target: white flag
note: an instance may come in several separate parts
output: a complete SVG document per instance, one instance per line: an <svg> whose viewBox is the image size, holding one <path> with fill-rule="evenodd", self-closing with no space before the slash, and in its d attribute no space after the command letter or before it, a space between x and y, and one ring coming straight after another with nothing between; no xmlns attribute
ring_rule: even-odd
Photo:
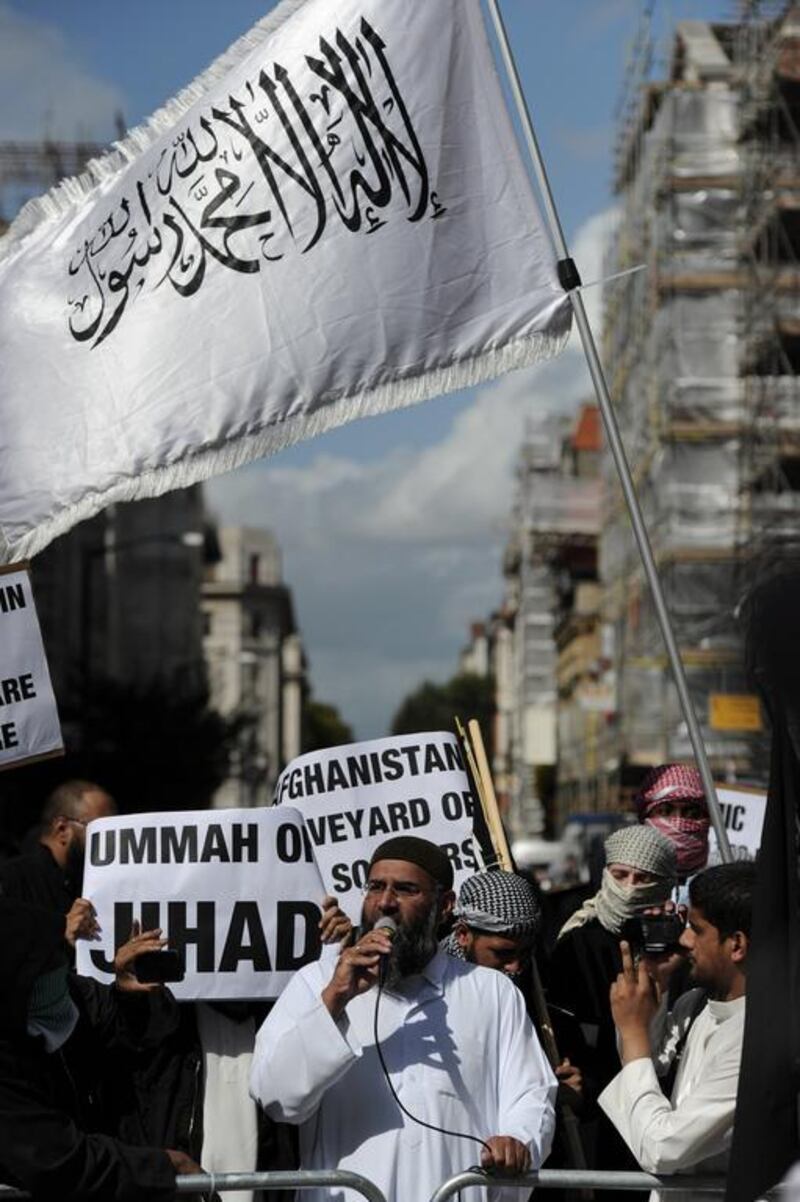
<svg viewBox="0 0 800 1202"><path fill-rule="evenodd" d="M113 502L152 496L205 478L357 417L392 409L486 379L560 351L569 330L570 313L504 103L477 0L285 0L195 82L85 174L26 206L0 246L0 561L33 555L59 534Z"/></svg>

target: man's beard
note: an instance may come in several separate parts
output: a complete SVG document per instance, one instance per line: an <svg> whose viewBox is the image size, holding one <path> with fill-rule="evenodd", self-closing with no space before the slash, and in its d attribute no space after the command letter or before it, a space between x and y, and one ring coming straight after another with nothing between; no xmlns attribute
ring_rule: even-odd
<svg viewBox="0 0 800 1202"><path fill-rule="evenodd" d="M436 906L432 906L428 912L410 923L398 923L396 932L392 941L392 949L388 962L384 983L387 988L394 988L405 978L418 974L433 957L438 949L437 932L439 920ZM360 935L372 928L362 922Z"/></svg>

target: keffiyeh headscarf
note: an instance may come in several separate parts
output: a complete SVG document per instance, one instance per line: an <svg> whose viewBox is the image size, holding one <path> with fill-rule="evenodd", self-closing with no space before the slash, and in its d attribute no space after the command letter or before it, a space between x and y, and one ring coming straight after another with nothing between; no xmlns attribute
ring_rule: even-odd
<svg viewBox="0 0 800 1202"><path fill-rule="evenodd" d="M474 931L500 935L510 938L530 937L532 941L538 931L541 919L541 911L534 889L526 879L516 874L500 870L489 870L472 875L462 884L453 914L455 919ZM463 951L452 933L445 942L446 951L462 959L466 958Z"/></svg>
<svg viewBox="0 0 800 1202"><path fill-rule="evenodd" d="M647 774L635 799L640 822L656 829L672 842L676 851L679 876L684 878L703 868L707 862L710 821L707 810L704 787L699 771L692 766L680 764L666 764L654 768ZM689 802L702 805L706 812L700 819L681 816L650 816L651 811L664 801L676 803Z"/></svg>

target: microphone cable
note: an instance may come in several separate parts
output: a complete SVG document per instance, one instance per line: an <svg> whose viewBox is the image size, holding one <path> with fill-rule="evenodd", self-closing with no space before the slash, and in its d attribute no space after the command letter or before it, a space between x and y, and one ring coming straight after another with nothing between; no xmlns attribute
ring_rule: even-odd
<svg viewBox="0 0 800 1202"><path fill-rule="evenodd" d="M380 1002L384 987L384 981L379 977L373 1020L373 1035L376 1049L385 1079L391 1093L399 1109L416 1124L440 1134L478 1143L492 1155L491 1149L488 1143L480 1137L469 1133L454 1131L437 1126L419 1118L409 1111L400 1099L392 1083L384 1057L379 1038L378 1022Z"/></svg>

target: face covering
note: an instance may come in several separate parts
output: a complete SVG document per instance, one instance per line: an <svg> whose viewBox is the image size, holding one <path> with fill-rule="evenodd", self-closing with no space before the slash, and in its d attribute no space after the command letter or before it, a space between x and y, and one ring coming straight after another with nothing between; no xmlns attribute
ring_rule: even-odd
<svg viewBox="0 0 800 1202"><path fill-rule="evenodd" d="M69 993L67 982L67 966L62 966L38 977L34 982L29 999L27 1029L29 1035L43 1037L47 1053L56 1052L72 1034L78 1019L78 1010Z"/></svg>
<svg viewBox="0 0 800 1202"><path fill-rule="evenodd" d="M605 928L614 933L618 933L626 921L640 913L644 907L660 905L669 898L671 890L669 882L661 880L648 884L638 885L624 885L617 881L606 867L603 873L600 890L595 898L598 919Z"/></svg>
<svg viewBox="0 0 800 1202"><path fill-rule="evenodd" d="M660 905L670 898L671 882L663 878L649 884L637 885L624 885L617 881L606 868L603 872L600 889L596 895L585 902L583 906L568 920L559 933L559 939L570 930L583 925L592 918L596 918L605 929L614 934L618 934L627 920L634 917L647 907Z"/></svg>
<svg viewBox="0 0 800 1202"><path fill-rule="evenodd" d="M710 822L708 818L689 818L677 816L645 818L645 824L652 826L672 842L676 851L678 874L684 878L704 868L708 858L709 830Z"/></svg>

